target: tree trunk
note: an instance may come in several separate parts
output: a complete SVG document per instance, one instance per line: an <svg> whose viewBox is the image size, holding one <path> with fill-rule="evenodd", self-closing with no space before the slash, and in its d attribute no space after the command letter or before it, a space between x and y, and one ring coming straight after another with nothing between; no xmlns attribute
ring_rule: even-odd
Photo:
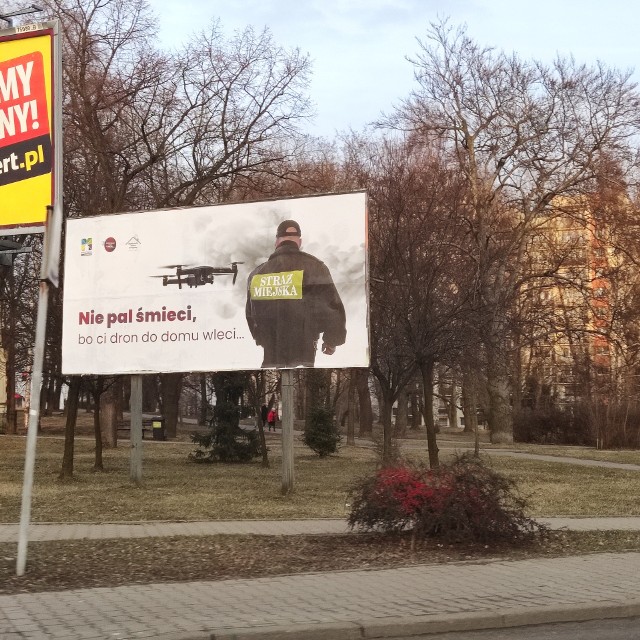
<svg viewBox="0 0 640 640"><path fill-rule="evenodd" d="M350 369L346 374L339 370L336 376L336 392L334 400L334 413L336 417L336 423L340 429L345 427L347 423L350 407L350 397L352 373Z"/></svg>
<svg viewBox="0 0 640 640"><path fill-rule="evenodd" d="M49 383L49 374L47 371L43 371L42 376L42 381L40 394L39 415L41 417L46 415L47 395L47 391Z"/></svg>
<svg viewBox="0 0 640 640"><path fill-rule="evenodd" d="M49 377L47 382L46 389L43 388L44 400L44 411L42 415L47 416L51 416L56 407L55 404L55 393L56 381L54 373L52 372Z"/></svg>
<svg viewBox="0 0 640 640"><path fill-rule="evenodd" d="M200 394L199 411L198 418L198 422L199 426L205 426L207 423L208 408L207 385L206 373L199 373Z"/></svg>
<svg viewBox="0 0 640 640"><path fill-rule="evenodd" d="M264 433L264 422L262 418L262 407L265 402L266 387L265 372L258 370L254 374L249 376L249 384L253 386L251 390L251 394L253 398L253 404L255 415L255 422L258 429L259 438L262 460L261 464L265 468L269 468L270 464L268 456L268 450Z"/></svg>
<svg viewBox="0 0 640 640"><path fill-rule="evenodd" d="M108 447L117 447L117 436L118 402L119 386L112 382L107 390L97 399L100 409L99 413L100 419L99 423L102 435L102 444Z"/></svg>
<svg viewBox="0 0 640 640"><path fill-rule="evenodd" d="M477 384L475 377L475 373L465 368L463 375L462 396L464 423L464 433L475 433L478 427L477 409L478 405L476 386Z"/></svg>
<svg viewBox="0 0 640 640"><path fill-rule="evenodd" d="M430 468L439 468L439 460L436 433L436 426L434 421L433 388L434 362L428 361L421 364L420 368L423 382L424 398L424 418L426 426L428 453Z"/></svg>
<svg viewBox="0 0 640 640"><path fill-rule="evenodd" d="M419 399L419 396L417 392L412 392L410 395L411 417L411 430L418 430L421 425L421 414L422 416Z"/></svg>
<svg viewBox="0 0 640 640"><path fill-rule="evenodd" d="M94 414L93 418L94 430L95 444L94 471L103 471L103 457L102 452L103 448L102 443L102 439L100 401L103 392L104 382L103 377L98 377L95 383L95 391L93 399L94 409Z"/></svg>
<svg viewBox="0 0 640 640"><path fill-rule="evenodd" d="M120 421L124 421L124 415L123 413L125 409L130 409L131 403L131 376L120 376L120 380L119 382L121 389L121 395L120 393L121 400L119 410L120 415L118 419Z"/></svg>
<svg viewBox="0 0 640 640"><path fill-rule="evenodd" d="M17 415L15 397L15 358L14 356L15 350L12 344L7 344L5 341L6 367L6 434L17 434ZM3 343L5 339L3 335Z"/></svg>
<svg viewBox="0 0 640 640"><path fill-rule="evenodd" d="M182 384L183 374L179 373L160 374L160 379L162 398L162 410L164 418L165 431L168 438L175 438L177 435L177 428L179 408L179 402Z"/></svg>
<svg viewBox="0 0 640 640"><path fill-rule="evenodd" d="M74 442L75 430L79 401L79 395L81 383L81 376L72 376L70 380L67 402L65 407L66 411L64 451L61 470L59 475L59 479L69 479L73 477L74 461Z"/></svg>
<svg viewBox="0 0 640 640"><path fill-rule="evenodd" d="M351 369L350 371L348 391L347 414L347 445L355 445L355 429L356 407L355 397L357 388L357 369Z"/></svg>
<svg viewBox="0 0 640 640"><path fill-rule="evenodd" d="M512 413L518 414L522 407L522 388L523 372L521 339L517 336L513 350L515 354L513 368L514 370L512 379L516 382L511 386L512 408Z"/></svg>
<svg viewBox="0 0 640 640"><path fill-rule="evenodd" d="M144 375L142 380L143 386L142 394L143 396L143 413L156 413L160 412L160 403L159 376L154 374L155 375Z"/></svg>
<svg viewBox="0 0 640 640"><path fill-rule="evenodd" d="M6 399L6 433L11 434L17 434L17 415L15 398L16 388L16 313L14 305L9 305L8 312L8 327L2 327L1 338L2 336L2 345L5 351ZM11 260L11 265L8 270L8 288L9 292L14 292L14 273L13 260Z"/></svg>
<svg viewBox="0 0 640 640"><path fill-rule="evenodd" d="M382 397L381 416L381 420L383 428L383 442L382 459L383 465L388 465L394 461L393 444L393 433L392 418L393 398L392 396L387 397L384 393Z"/></svg>
<svg viewBox="0 0 640 640"><path fill-rule="evenodd" d="M295 408L294 419L303 420L306 413L306 390L304 370L300 369L295 371L294 376L294 404Z"/></svg>
<svg viewBox="0 0 640 640"><path fill-rule="evenodd" d="M449 428L458 428L458 390L456 378L452 377L451 383L449 389L448 417Z"/></svg>
<svg viewBox="0 0 640 640"><path fill-rule="evenodd" d="M369 373L368 369L358 368L356 375L356 381L359 405L359 437L372 434L373 429L373 414L371 402L371 396L368 383L369 379Z"/></svg>
<svg viewBox="0 0 640 640"><path fill-rule="evenodd" d="M398 392L397 399L397 409L395 423L394 434L396 438L406 438L408 422L408 395L406 387Z"/></svg>
<svg viewBox="0 0 640 640"><path fill-rule="evenodd" d="M494 360L488 363L487 374L487 381L489 400L488 422L492 444L513 444L513 432L512 413L510 403L510 386L506 369Z"/></svg>
<svg viewBox="0 0 640 640"><path fill-rule="evenodd" d="M57 377L55 382L52 402L54 410L58 411L60 408L62 393L63 384L63 380L59 377Z"/></svg>

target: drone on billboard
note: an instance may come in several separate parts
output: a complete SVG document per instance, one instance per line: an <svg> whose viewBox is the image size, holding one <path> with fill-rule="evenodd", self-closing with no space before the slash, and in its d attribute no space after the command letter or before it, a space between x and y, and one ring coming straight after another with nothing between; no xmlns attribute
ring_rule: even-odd
<svg viewBox="0 0 640 640"><path fill-rule="evenodd" d="M233 275L232 284L235 284L238 272L238 265L244 263L240 262L232 262L229 267L216 267L205 265L200 266L174 265L167 265L159 268L166 269L175 270L175 273L154 275L150 277L161 278L163 286L177 285L179 289L183 289L183 285L193 288L209 284L213 284L216 276L227 275Z"/></svg>

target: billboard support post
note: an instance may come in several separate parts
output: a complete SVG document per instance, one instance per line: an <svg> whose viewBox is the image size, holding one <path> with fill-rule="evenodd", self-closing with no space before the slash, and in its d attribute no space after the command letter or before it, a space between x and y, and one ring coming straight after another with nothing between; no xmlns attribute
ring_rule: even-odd
<svg viewBox="0 0 640 640"><path fill-rule="evenodd" d="M282 396L282 488L282 494L285 495L292 493L294 488L294 467L293 444L293 430L294 422L293 373L291 369L283 369L281 372Z"/></svg>
<svg viewBox="0 0 640 640"><path fill-rule="evenodd" d="M44 252L41 267L41 275L37 313L34 355L30 389L30 402L25 459L17 558L16 573L18 577L24 575L26 564L29 526L30 522L32 492L36 450L37 433L40 414L40 400L44 357L46 342L46 325L50 284L46 276L48 268L53 259L48 253L55 242L47 241L46 236L60 235L60 228L55 228L53 212L53 207L48 207L47 226L45 233Z"/></svg>
<svg viewBox="0 0 640 640"><path fill-rule="evenodd" d="M53 163L43 171L43 177L52 174L47 180L47 187L42 197L50 196L46 209L36 326L32 371L29 395L30 401L27 425L27 436L16 568L17 577L24 575L26 567L28 539L31 511L31 506L38 426L40 415L40 401L44 360L46 345L46 329L49 292L50 286L58 287L59 281L59 268L63 213L62 208L62 55L59 40L59 24L57 20L42 25L34 25L34 30L28 32L34 35L39 35L41 26L51 29L52 35L52 86L48 92L45 86L40 87L44 100L50 100L51 120L54 137L53 151L54 155ZM27 203L35 212L37 199L28 199Z"/></svg>
<svg viewBox="0 0 640 640"><path fill-rule="evenodd" d="M131 422L130 427L130 444L131 448L130 457L130 478L135 484L140 485L142 480L142 375L134 375L131 377L130 418Z"/></svg>

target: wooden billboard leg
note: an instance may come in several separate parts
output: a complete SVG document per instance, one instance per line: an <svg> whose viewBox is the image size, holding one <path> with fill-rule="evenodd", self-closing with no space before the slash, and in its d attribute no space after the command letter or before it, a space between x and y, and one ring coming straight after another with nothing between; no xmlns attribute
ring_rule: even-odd
<svg viewBox="0 0 640 640"><path fill-rule="evenodd" d="M142 480L142 379L142 375L133 375L131 378L131 392L130 401L131 411L130 444L131 448L130 455L130 478L135 484L140 485Z"/></svg>
<svg viewBox="0 0 640 640"><path fill-rule="evenodd" d="M282 379L282 432L282 494L286 495L292 492L294 488L294 466L293 443L294 410L293 387L293 372L289 369L281 371Z"/></svg>

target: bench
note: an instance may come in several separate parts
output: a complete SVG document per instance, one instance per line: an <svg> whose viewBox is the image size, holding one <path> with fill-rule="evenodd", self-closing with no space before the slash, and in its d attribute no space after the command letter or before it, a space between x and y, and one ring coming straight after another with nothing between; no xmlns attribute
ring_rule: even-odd
<svg viewBox="0 0 640 640"><path fill-rule="evenodd" d="M131 427L130 423L120 422L117 425L117 429L119 436L121 433L124 435L130 436ZM142 424L142 439L144 439L147 432L152 432L152 419L143 419Z"/></svg>

